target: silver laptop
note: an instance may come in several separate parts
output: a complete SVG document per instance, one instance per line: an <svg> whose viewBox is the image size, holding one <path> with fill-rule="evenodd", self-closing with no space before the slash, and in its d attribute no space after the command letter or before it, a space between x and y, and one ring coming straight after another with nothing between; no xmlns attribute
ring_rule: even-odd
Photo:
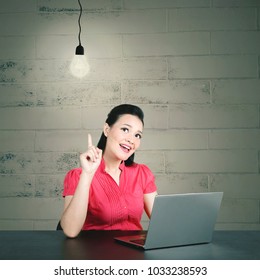
<svg viewBox="0 0 260 280"><path fill-rule="evenodd" d="M181 194L159 195L156 196L148 229L145 233L146 234L115 237L115 240L123 244L133 246L144 249L152 249L187 245L207 243L211 242L217 218L223 195L223 192L208 192L206 193L193 193Z"/></svg>

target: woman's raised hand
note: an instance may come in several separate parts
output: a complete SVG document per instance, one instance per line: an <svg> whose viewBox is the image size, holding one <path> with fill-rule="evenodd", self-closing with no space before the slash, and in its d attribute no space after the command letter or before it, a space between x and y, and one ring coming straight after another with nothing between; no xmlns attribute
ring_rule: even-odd
<svg viewBox="0 0 260 280"><path fill-rule="evenodd" d="M90 134L88 134L88 150L80 155L80 161L83 172L84 171L87 173L91 174L95 173L95 172L100 164L102 157L102 150L92 145L92 138Z"/></svg>

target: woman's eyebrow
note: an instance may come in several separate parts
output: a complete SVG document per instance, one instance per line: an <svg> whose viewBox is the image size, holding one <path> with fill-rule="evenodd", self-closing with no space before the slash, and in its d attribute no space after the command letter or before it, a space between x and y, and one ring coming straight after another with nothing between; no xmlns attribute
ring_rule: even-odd
<svg viewBox="0 0 260 280"><path fill-rule="evenodd" d="M131 128L133 127L129 124L125 123L126 124L122 124ZM139 132L141 135L143 132L139 130L136 132Z"/></svg>

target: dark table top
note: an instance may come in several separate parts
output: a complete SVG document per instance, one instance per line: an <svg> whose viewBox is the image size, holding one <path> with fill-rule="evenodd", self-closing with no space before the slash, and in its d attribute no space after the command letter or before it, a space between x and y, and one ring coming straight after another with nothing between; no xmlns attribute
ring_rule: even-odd
<svg viewBox="0 0 260 280"><path fill-rule="evenodd" d="M97 260L160 260L251 260L260 260L260 231L214 231L213 240L210 244L204 244L184 246L143 251L145 250L125 246L114 241L114 237L120 235L129 234L129 232L111 231L83 231L77 238L71 239L66 237L62 231L0 231L0 259L4 260L62 260L71 259L78 260L82 259ZM132 235L138 232L131 232Z"/></svg>

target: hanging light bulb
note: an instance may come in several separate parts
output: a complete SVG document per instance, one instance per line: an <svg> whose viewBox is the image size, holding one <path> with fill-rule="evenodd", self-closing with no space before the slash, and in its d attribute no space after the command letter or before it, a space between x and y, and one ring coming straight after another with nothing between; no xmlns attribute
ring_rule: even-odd
<svg viewBox="0 0 260 280"><path fill-rule="evenodd" d="M74 57L70 65L70 70L72 75L78 78L82 78L88 74L90 70L90 66L89 65L88 60L84 53L84 49L82 45L81 44L81 37L80 39L81 31L81 25L80 21L82 13L82 6L80 2L80 0L78 0L78 1L80 8L80 13L78 21L79 28L79 32L78 36L79 44L76 48Z"/></svg>
<svg viewBox="0 0 260 280"><path fill-rule="evenodd" d="M70 65L70 70L72 75L78 78L82 78L88 74L90 70L90 68L87 57L84 54L84 48L80 45L78 46L77 46L74 57Z"/></svg>

